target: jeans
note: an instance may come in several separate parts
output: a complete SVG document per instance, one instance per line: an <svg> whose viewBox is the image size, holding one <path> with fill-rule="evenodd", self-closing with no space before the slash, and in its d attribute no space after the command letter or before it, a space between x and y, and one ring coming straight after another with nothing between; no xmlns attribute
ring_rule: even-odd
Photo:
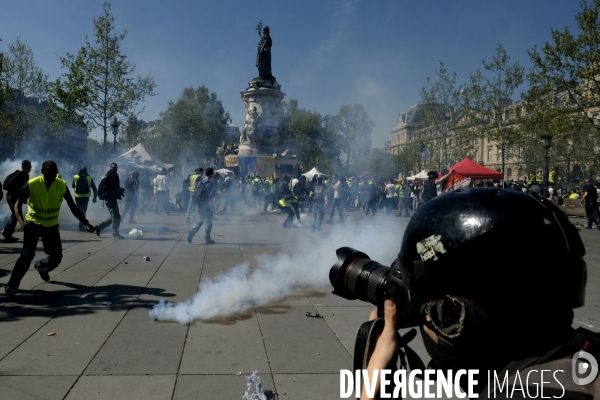
<svg viewBox="0 0 600 400"><path fill-rule="evenodd" d="M344 219L343 212L342 213L343 200L340 198L334 198L330 209L329 220L330 221L334 220L333 219L335 208L339 209L338 210L338 214L340 219L343 223Z"/></svg>
<svg viewBox="0 0 600 400"><path fill-rule="evenodd" d="M133 194L129 194L126 198L125 203L125 209L122 218L124 218L128 211L131 211L129 221L133 222L136 209L138 204L138 200L137 195Z"/></svg>
<svg viewBox="0 0 600 400"><path fill-rule="evenodd" d="M75 197L75 202L80 211L82 212L85 217L89 203L89 201L90 197ZM82 222L80 220L79 225L79 230L82 231L86 231L86 229Z"/></svg>
<svg viewBox="0 0 600 400"><path fill-rule="evenodd" d="M195 208L196 204L195 206L194 198L192 196L193 192L190 192L186 216L186 221L190 219L190 216L192 208Z"/></svg>
<svg viewBox="0 0 600 400"><path fill-rule="evenodd" d="M161 205L163 210L167 216L170 214L168 208L167 203L168 205L168 199L167 192L165 191L157 191L156 194L156 200L155 211L156 215L158 213L159 205Z"/></svg>
<svg viewBox="0 0 600 400"><path fill-rule="evenodd" d="M200 230L205 221L206 222L205 231L205 240L211 240L212 222L212 213L209 207L205 206L197 206L197 214L199 218L190 231L192 237Z"/></svg>
<svg viewBox="0 0 600 400"><path fill-rule="evenodd" d="M367 216L369 213L370 210L374 216L375 214L376 216L377 208L377 200L376 198L374 199L370 199L366 202L365 213Z"/></svg>
<svg viewBox="0 0 600 400"><path fill-rule="evenodd" d="M399 201L398 210L398 214L399 216L403 214L404 211L404 216L407 217L409 216L409 212L410 198L400 198Z"/></svg>
<svg viewBox="0 0 600 400"><path fill-rule="evenodd" d="M393 202L394 198L392 197L386 197L385 200L385 207L386 215L392 215Z"/></svg>
<svg viewBox="0 0 600 400"><path fill-rule="evenodd" d="M312 227L313 231L316 229L320 229L322 225L322 223L324 216L324 209L325 207L324 202L314 202L313 205L312 216L313 224L312 222Z"/></svg>
<svg viewBox="0 0 600 400"><path fill-rule="evenodd" d="M112 224L112 232L113 236L119 235L119 229L121 218L118 205L117 200L113 200L109 201L104 201L109 211L110 216L100 224L98 226L99 229L104 229Z"/></svg>
<svg viewBox="0 0 600 400"><path fill-rule="evenodd" d="M23 249L19 258L15 264L8 283L11 288L18 289L21 281L28 270L31 263L35 255L38 240L42 238L44 253L49 256L44 259L36 262L35 266L47 272L54 270L60 263L62 259L62 248L58 224L50 227L44 227L29 221L24 229L24 236Z"/></svg>
<svg viewBox="0 0 600 400"><path fill-rule="evenodd" d="M18 197L13 195L7 194L6 196L6 200L10 208L11 216L8 221L4 228L2 235L6 238L10 238L12 237L18 222L14 210L14 206L18 198ZM23 218L22 208L18 210L22 218Z"/></svg>
<svg viewBox="0 0 600 400"><path fill-rule="evenodd" d="M594 223L598 226L599 226L599 222L596 217L597 213L597 208L596 204L586 204L585 207L586 214L588 222L587 223L587 228L590 229L592 228L592 224Z"/></svg>

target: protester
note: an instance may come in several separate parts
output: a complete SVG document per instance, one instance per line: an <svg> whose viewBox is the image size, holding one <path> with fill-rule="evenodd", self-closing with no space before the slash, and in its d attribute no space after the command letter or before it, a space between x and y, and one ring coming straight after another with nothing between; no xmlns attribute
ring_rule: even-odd
<svg viewBox="0 0 600 400"><path fill-rule="evenodd" d="M130 175L130 177L126 180L124 188L125 192L125 209L121 217L124 218L129 210L130 214L129 223L135 223L134 217L138 202L139 173L137 171L133 171Z"/></svg>
<svg viewBox="0 0 600 400"><path fill-rule="evenodd" d="M6 177L2 188L7 191L6 196L6 200L10 209L11 215L2 233L6 243L16 242L20 239L13 237L13 235L18 221L17 214L23 216L21 207L15 208L15 204L17 203L19 193L24 184L29 180L29 174L32 168L30 160L23 160L21 166L20 170L15 171Z"/></svg>
<svg viewBox="0 0 600 400"><path fill-rule="evenodd" d="M591 183L590 179L585 179L584 184L583 193L583 197L581 198L580 205L583 205L585 202L585 211L587 219L587 225L584 229L593 229L593 223L597 225L595 226L600 229L600 223L597 218L598 201L598 194L595 186Z"/></svg>
<svg viewBox="0 0 600 400"><path fill-rule="evenodd" d="M213 178L214 172L213 168L208 167L206 170L204 179L200 180L196 180L196 187L194 188L193 195L191 199L194 203L197 209L198 219L196 223L188 233L187 240L191 244L195 234L199 231L203 224L206 223L205 228L205 244L209 245L216 243L211 239L213 207L214 197L214 190L211 181Z"/></svg>
<svg viewBox="0 0 600 400"><path fill-rule="evenodd" d="M89 200L92 195L93 190L93 198L92 202L96 204L97 198L97 188L92 178L88 173L86 166L82 166L78 174L74 175L72 183L72 187L74 190L75 201L78 207L85 217L86 216ZM80 220L79 227L79 231L86 231L86 228Z"/></svg>
<svg viewBox="0 0 600 400"><path fill-rule="evenodd" d="M167 178L166 176L167 172L166 168L162 168L161 173L157 175L156 180L156 193L155 191L156 196L155 215L159 215L158 209L160 205L162 207L163 211L166 215L170 215L168 197Z"/></svg>
<svg viewBox="0 0 600 400"><path fill-rule="evenodd" d="M24 221L21 213L15 212L16 217L24 232L23 249L19 258L16 262L5 290L6 295L12 295L16 294L22 279L26 273L35 255L38 241L41 237L46 258L38 261L34 264L34 268L39 272L41 278L45 281L50 280L49 273L59 265L62 259L62 248L58 222L61 204L64 198L71 212L85 227L88 232L94 232L94 229L73 200L65 181L57 177L59 171L55 162L49 160L42 164L41 175L26 182L20 189L14 206L15 210L19 210L22 204L28 203L28 212Z"/></svg>
<svg viewBox="0 0 600 400"><path fill-rule="evenodd" d="M108 218L98 225L94 227L97 235L99 237L102 230L112 225L112 235L113 239L124 239L119 233L119 228L121 220L118 203L117 201L121 199L124 192L124 189L120 187L120 182L118 172L118 165L115 163L111 163L108 171L100 183L98 190L99 199L103 200L110 214Z"/></svg>

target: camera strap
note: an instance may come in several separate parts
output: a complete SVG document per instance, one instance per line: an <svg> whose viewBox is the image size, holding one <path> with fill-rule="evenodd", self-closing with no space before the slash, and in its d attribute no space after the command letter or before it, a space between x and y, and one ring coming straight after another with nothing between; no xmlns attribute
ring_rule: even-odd
<svg viewBox="0 0 600 400"><path fill-rule="evenodd" d="M375 348L377 339L383 330L385 323L384 318L379 318L372 321L368 321L362 324L357 333L354 352L354 370L366 370L368 365L369 360ZM417 331L413 328L402 336L397 332L398 353L392 360L387 368L394 372L399 369L419 370L423 371L425 367L424 363L415 351L408 347L408 343L416 337ZM423 379L422 374L417 378ZM400 365L398 369L398 361L400 361Z"/></svg>

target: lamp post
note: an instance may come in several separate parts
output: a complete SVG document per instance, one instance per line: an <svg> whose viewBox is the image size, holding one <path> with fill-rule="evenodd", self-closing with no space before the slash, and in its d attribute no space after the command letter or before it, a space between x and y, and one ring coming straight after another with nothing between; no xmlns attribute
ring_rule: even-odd
<svg viewBox="0 0 600 400"><path fill-rule="evenodd" d="M114 153L116 154L117 137L120 124L116 118L116 116L114 116L111 124L112 130L114 136L113 149Z"/></svg>
<svg viewBox="0 0 600 400"><path fill-rule="evenodd" d="M552 136L548 135L541 135L540 138L542 142L542 145L545 150L546 154L545 155L545 166L543 174L544 184L546 186L548 186L549 168L549 149L551 145Z"/></svg>

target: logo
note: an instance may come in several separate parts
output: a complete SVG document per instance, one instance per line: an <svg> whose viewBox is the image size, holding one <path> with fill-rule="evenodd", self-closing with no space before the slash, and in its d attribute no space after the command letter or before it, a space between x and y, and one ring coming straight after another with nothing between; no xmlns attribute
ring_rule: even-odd
<svg viewBox="0 0 600 400"><path fill-rule="evenodd" d="M582 350L578 351L580 352L575 353L572 359L572 376L573 380L576 385L586 385L592 382L598 376L598 363L594 356L587 352Z"/></svg>

